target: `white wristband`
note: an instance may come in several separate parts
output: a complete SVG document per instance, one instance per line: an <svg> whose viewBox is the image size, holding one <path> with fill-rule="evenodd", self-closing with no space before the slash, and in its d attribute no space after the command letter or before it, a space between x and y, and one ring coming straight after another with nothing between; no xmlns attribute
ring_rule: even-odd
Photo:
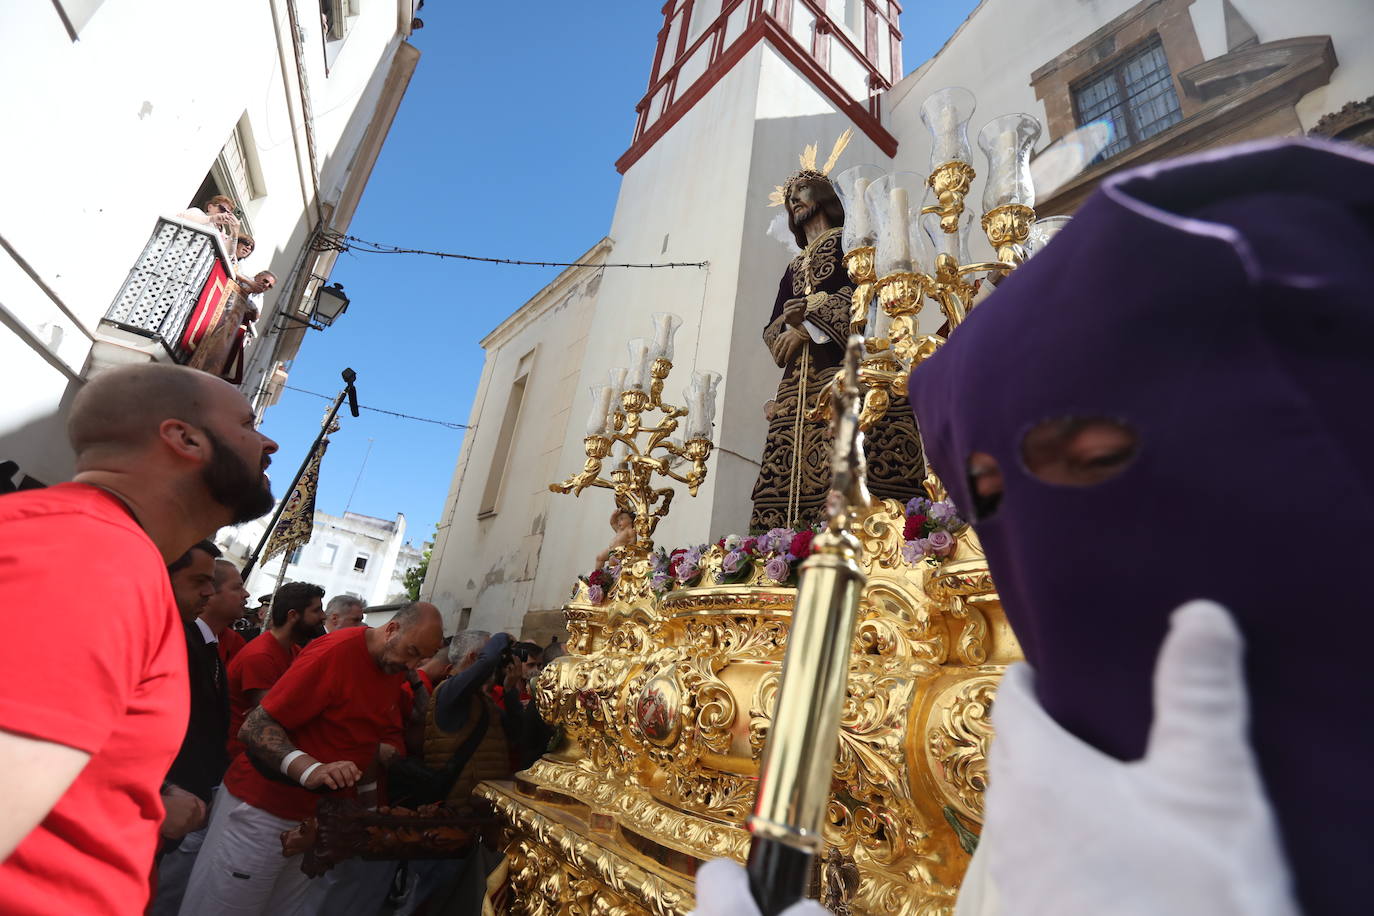
<svg viewBox="0 0 1374 916"><path fill-rule="evenodd" d="M306 768L299 777L300 784L304 787L311 773L317 768L323 765L322 763L317 761Z"/></svg>
<svg viewBox="0 0 1374 916"><path fill-rule="evenodd" d="M377 790L378 784L376 780L363 784L359 784L356 788L358 793L374 792Z"/></svg>
<svg viewBox="0 0 1374 916"><path fill-rule="evenodd" d="M297 758L305 755L304 751L298 749L290 752L284 756L280 764L280 772L284 775L289 775L288 771L291 763Z"/></svg>

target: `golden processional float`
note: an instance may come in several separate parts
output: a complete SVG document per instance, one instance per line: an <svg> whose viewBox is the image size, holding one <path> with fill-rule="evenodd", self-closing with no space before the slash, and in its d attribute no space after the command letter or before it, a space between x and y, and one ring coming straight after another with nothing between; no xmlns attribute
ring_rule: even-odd
<svg viewBox="0 0 1374 916"><path fill-rule="evenodd" d="M935 139L928 176L857 166L832 180L846 208L845 262L853 282L854 329L845 366L813 406L811 420L834 414L835 452L828 525L819 533L781 529L668 552L652 539L679 482L693 495L707 474L717 374L695 372L683 407L662 400L678 318L657 314L655 338L631 342L632 370L613 370L611 384L595 388L583 471L550 488L560 494L606 487L635 519L635 540L577 585L566 609L569 654L546 667L534 688L540 712L563 733L558 747L510 782L483 782L476 794L492 803L503 824L514 910L525 914L683 914L692 909L695 869L710 858L747 859L753 834L813 856L809 892L837 914L950 914L980 828L992 705L1001 673L1020 656L974 532L956 516L936 478L910 503L870 500L863 484L862 435L905 390L909 372L942 345L944 336L917 333L917 317L928 302L937 305L946 335L956 330L984 282L1014 269L1067 218L1036 221L1029 162L1040 124L1027 114L996 118L979 135L989 163L981 224L998 260L973 264L968 256L971 92L956 87L932 95L921 112ZM790 636L799 646L783 667Z"/></svg>

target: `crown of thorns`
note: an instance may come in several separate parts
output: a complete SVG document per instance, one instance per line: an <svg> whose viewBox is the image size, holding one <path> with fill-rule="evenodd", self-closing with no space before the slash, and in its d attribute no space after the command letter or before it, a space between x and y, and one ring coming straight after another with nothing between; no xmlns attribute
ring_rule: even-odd
<svg viewBox="0 0 1374 916"><path fill-rule="evenodd" d="M790 176L784 184L776 187L769 197L770 206L782 206L787 195L799 183L812 180L828 180L828 174L833 168L852 137L852 130L847 129L835 142L829 157L822 168L817 169L816 161L818 150L816 144L806 146L799 157L801 169Z"/></svg>

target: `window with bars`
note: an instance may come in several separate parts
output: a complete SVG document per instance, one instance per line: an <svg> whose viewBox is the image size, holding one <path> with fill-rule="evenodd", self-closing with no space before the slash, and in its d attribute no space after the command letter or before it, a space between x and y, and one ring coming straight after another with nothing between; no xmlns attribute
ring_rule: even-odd
<svg viewBox="0 0 1374 916"><path fill-rule="evenodd" d="M1162 44L1157 36L1147 43L1128 52L1103 71L1098 72L1074 85L1072 91L1077 122L1080 126L1096 122L1109 122L1113 129L1113 139L1095 161L1102 161L1159 133L1182 120L1181 109Z"/></svg>

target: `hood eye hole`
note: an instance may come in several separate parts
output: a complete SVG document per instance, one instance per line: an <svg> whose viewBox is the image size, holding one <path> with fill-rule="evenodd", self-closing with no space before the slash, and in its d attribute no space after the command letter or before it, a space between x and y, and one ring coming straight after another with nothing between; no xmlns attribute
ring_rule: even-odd
<svg viewBox="0 0 1374 916"><path fill-rule="evenodd" d="M1115 477L1129 467L1139 450L1139 437L1133 427L1120 419L1098 416L1066 416L1041 421L1027 431L1021 442L1021 457L1027 471L1042 482L1062 486L1088 487L1098 485Z"/></svg>
<svg viewBox="0 0 1374 916"><path fill-rule="evenodd" d="M995 514L999 506L1003 495L1004 483L1000 465L991 455L981 452L972 452L967 462L967 483L971 499L975 520L986 520Z"/></svg>

